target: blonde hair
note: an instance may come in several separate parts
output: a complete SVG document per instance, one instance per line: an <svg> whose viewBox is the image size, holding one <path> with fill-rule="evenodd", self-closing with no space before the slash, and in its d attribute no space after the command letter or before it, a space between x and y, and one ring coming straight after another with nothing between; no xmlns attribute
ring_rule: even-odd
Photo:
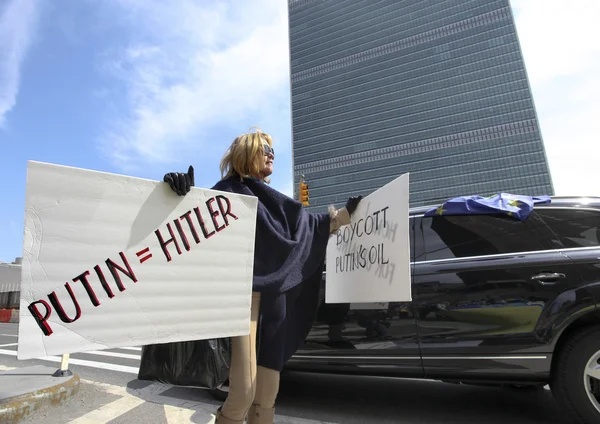
<svg viewBox="0 0 600 424"><path fill-rule="evenodd" d="M262 168L264 163L263 154L263 144L266 143L272 147L272 138L269 134L262 132L258 127L252 127L249 129L255 128L256 132L250 132L236 137L222 158L220 165L221 177L224 179L234 176L239 176L240 180L244 178L259 177ZM263 180L268 183L270 181L266 178Z"/></svg>

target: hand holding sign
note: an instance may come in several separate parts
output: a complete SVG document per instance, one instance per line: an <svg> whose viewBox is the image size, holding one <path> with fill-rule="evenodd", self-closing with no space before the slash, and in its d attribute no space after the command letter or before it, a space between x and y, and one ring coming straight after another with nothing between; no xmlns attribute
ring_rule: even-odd
<svg viewBox="0 0 600 424"><path fill-rule="evenodd" d="M350 216L352 216L358 205L362 199L362 195L361 195L357 197L350 197L347 202L345 206Z"/></svg>
<svg viewBox="0 0 600 424"><path fill-rule="evenodd" d="M170 188L176 193L181 196L186 195L191 189L194 185L194 171L193 166L190 165L187 173L172 172L164 175L163 181L169 184Z"/></svg>

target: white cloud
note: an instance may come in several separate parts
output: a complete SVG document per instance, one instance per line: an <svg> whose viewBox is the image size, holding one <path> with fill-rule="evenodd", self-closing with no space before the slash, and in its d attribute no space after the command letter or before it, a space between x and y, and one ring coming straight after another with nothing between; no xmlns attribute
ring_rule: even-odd
<svg viewBox="0 0 600 424"><path fill-rule="evenodd" d="M290 132L289 123L281 125L282 108L289 115L289 99L287 19L286 3L276 0L264 0L249 2L218 2L209 4L190 0L167 2L160 0L117 0L118 10L131 36L120 48L118 54L111 56L106 69L124 85L127 105L122 115L112 122L110 128L102 137L101 147L122 168L145 162L163 163L178 159L177 153L189 148L214 147L215 141L208 135L217 128L235 127L239 133L260 121L268 124L269 131L284 138ZM219 143L229 143L232 136L224 134ZM217 146L220 154L223 150L223 144Z"/></svg>
<svg viewBox="0 0 600 424"><path fill-rule="evenodd" d="M106 15L127 28L118 49L108 49L104 57L106 68L120 83L119 88L127 103L101 136L101 149L122 169L130 170L137 165L173 163L182 160L183 152L202 152L211 164L233 137L251 125L258 125L271 132L281 144L276 147L280 161L273 184L288 193L292 172L288 165L290 128L289 105L289 66L287 12L286 2L278 0L228 1L210 2L187 0L168 2L157 0L117 0L103 5L110 9ZM600 1L596 0L512 0L520 39L539 117L556 193L561 194L599 194L600 167L595 164L600 152L600 84L597 77L600 72Z"/></svg>
<svg viewBox="0 0 600 424"><path fill-rule="evenodd" d="M561 195L600 195L600 167L596 164L600 154L600 76L600 22L600 2L596 0L580 0L569 2L562 0L511 0L515 12L517 28L534 97L550 166L556 194Z"/></svg>
<svg viewBox="0 0 600 424"><path fill-rule="evenodd" d="M21 65L31 44L39 13L37 0L13 0L3 3L0 8L0 128L4 125L7 113L15 106L19 89Z"/></svg>

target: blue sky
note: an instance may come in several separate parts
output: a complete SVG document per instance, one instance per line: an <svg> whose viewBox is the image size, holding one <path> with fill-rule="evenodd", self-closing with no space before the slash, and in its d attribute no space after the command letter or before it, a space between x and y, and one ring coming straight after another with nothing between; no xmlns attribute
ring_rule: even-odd
<svg viewBox="0 0 600 424"><path fill-rule="evenodd" d="M255 124L274 135L277 154L272 186L288 194L292 194L291 141L287 8L284 0L220 1L198 0L106 0L0 0L0 177L3 181L0 214L0 260L9 262L21 254L27 160L35 160L160 180L165 172L195 166L197 186L210 187L218 178L218 160L233 138ZM598 194L600 145L597 138L600 133L600 28L600 3L596 0L513 0L519 33L532 86L557 194Z"/></svg>

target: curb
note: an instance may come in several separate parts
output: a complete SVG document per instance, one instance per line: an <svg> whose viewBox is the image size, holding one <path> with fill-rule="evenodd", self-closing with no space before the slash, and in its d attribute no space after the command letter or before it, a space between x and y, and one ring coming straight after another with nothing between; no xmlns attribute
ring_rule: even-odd
<svg viewBox="0 0 600 424"><path fill-rule="evenodd" d="M77 393L80 387L80 378L76 373L71 378L65 382L54 386L6 399L0 402L0 422L4 424L16 424L44 406L58 406L64 403Z"/></svg>

